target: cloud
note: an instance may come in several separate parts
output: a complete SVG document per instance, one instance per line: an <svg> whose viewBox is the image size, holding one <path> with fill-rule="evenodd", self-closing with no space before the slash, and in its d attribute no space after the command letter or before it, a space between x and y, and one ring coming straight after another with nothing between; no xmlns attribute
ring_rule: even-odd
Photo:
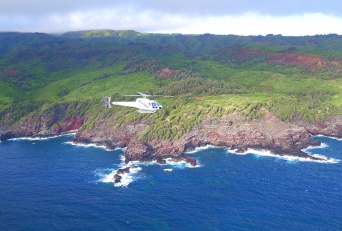
<svg viewBox="0 0 342 231"><path fill-rule="evenodd" d="M339 18L318 13L314 14L308 14L293 16L287 16L277 17L269 15L264 15L253 13L252 12L236 16L207 17L205 18L192 18L184 24L180 23L176 29L171 32L200 34L201 33L226 34L251 35L256 35L279 34L291 36L292 35L310 35L335 33L342 34L342 19ZM167 33L170 29L168 30L160 30L155 32L162 32Z"/></svg>
<svg viewBox="0 0 342 231"><path fill-rule="evenodd" d="M205 0L189 1L180 0L166 1L142 0L101 0L97 1L91 0L61 0L57 1L35 0L27 1L13 0L0 3L0 31L55 32L63 32L73 30L102 29L131 29L143 32L153 32L199 34L205 33L224 34L255 35L264 34L305 35L336 33L342 34L342 1L336 0L313 1L309 0L280 0L276 1L266 0L241 0L237 1L229 0L215 0L209 1Z"/></svg>

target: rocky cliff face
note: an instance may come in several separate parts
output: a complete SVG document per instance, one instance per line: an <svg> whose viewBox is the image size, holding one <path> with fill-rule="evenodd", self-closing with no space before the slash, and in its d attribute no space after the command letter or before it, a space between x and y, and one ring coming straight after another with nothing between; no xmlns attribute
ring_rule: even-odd
<svg viewBox="0 0 342 231"><path fill-rule="evenodd" d="M318 135L317 134L325 135L329 136L342 137L342 116L331 116L324 120L317 121L315 122L311 122L295 119L291 122L297 124L298 126L305 127L306 130L312 134Z"/></svg>
<svg viewBox="0 0 342 231"><path fill-rule="evenodd" d="M199 146L212 145L225 148L236 149L241 152L248 148L267 149L278 155L288 155L301 156L307 158L317 159L306 154L300 150L310 145L317 145L317 143L312 143L310 133L318 134L321 130L323 134L330 135L341 136L342 130L342 116L331 117L326 120L313 123L305 122L299 120L294 122L288 123L283 122L270 112L264 110L264 115L257 119L251 119L242 117L237 114L231 114L220 118L208 117L202 120L200 125L188 133L183 135L180 139L141 141L138 138L148 129L150 125L144 121L137 123L132 123L118 128L110 124L104 117L98 121L93 129L80 132L76 135L75 142L88 142L101 144L111 148L120 147L127 147L125 153L126 161L134 160L147 161L157 160L160 163L164 163L166 158L172 157L175 160L184 160L196 166L196 161L191 157L184 154L184 152L190 151Z"/></svg>
<svg viewBox="0 0 342 231"><path fill-rule="evenodd" d="M30 116L28 116L14 124L8 125L10 124L0 125L0 140L6 140L11 138L20 137L25 137L36 136L40 137L56 135L67 133L73 131L77 131L82 125L86 120L77 116L68 116L66 113L67 105L61 105L56 108L57 113L51 113L45 112L41 114L33 114Z"/></svg>

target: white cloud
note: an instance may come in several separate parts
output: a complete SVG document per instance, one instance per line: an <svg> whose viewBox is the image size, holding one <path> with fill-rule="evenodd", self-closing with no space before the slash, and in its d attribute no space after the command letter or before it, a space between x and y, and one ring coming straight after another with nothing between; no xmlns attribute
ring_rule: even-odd
<svg viewBox="0 0 342 231"><path fill-rule="evenodd" d="M38 15L34 17L30 17L23 15L0 16L0 31L6 31L10 30L32 32L62 32L74 30L101 29L131 29L143 32L172 33L197 34L209 33L216 34L260 35L273 34L292 35L296 36L301 35L327 34L332 33L342 34L342 18L332 15L320 13L304 13L293 15L285 15L279 16L262 14L253 11L234 15L228 14L209 15L173 13L165 11L142 9L134 5L126 6L98 9L78 10L54 13L45 15Z"/></svg>
<svg viewBox="0 0 342 231"><path fill-rule="evenodd" d="M200 34L204 33L223 34L252 35L256 35L277 34L298 36L303 35L310 35L335 33L342 34L342 19L337 17L316 13L318 14L309 14L277 17L268 15L262 15L254 13L245 13L245 14L234 16L211 17L183 18L173 25L176 28L172 29L168 28L157 30L154 32L175 33L183 33Z"/></svg>

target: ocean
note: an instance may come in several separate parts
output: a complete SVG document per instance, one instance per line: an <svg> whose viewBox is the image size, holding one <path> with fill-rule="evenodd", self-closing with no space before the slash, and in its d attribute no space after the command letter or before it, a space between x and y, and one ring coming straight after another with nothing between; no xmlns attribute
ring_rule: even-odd
<svg viewBox="0 0 342 231"><path fill-rule="evenodd" d="M279 158L266 151L262 153L251 149L246 155L238 155L230 151L209 146L198 149L188 154L196 158L201 166L192 168L185 163L174 163L169 160L165 166L154 163L134 163L137 167L133 173L124 175L122 184L113 185L113 171L125 166L122 149L110 151L100 147L72 145L70 141L74 138L70 135L47 139L17 139L0 143L0 230L342 230L342 153L342 140L321 136L312 137L323 142L320 147L306 149L310 154L324 156L331 158L328 162L314 162L296 158Z"/></svg>

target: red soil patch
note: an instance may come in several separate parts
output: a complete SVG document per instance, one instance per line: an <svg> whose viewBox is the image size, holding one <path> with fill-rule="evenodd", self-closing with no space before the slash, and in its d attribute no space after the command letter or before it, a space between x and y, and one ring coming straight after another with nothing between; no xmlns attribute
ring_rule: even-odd
<svg viewBox="0 0 342 231"><path fill-rule="evenodd" d="M273 64L286 64L297 65L303 67L316 69L322 67L326 62L327 61L323 61L321 57L317 56L308 55L295 53L283 53L271 52L268 54L272 57L268 62L268 63Z"/></svg>
<svg viewBox="0 0 342 231"><path fill-rule="evenodd" d="M234 56L236 58L243 58L249 56L256 56L264 54L267 58L269 64L295 65L296 66L307 68L312 70L320 68L323 66L330 65L337 67L342 67L342 61L338 60L334 61L328 61L324 60L319 56L288 52L282 53L284 52L266 52L258 50L251 50L246 48L238 47L240 48L234 47L227 47L218 50L214 53L222 55Z"/></svg>
<svg viewBox="0 0 342 231"><path fill-rule="evenodd" d="M82 126L84 121L82 121L84 120L77 117L73 116L69 118L66 118L65 120L66 124L67 124L65 128L65 131L68 131L78 129Z"/></svg>
<svg viewBox="0 0 342 231"><path fill-rule="evenodd" d="M244 48L241 48L240 50L241 52L239 54L240 57L243 57L249 55L256 55L264 53L263 51L257 50L252 50Z"/></svg>
<svg viewBox="0 0 342 231"><path fill-rule="evenodd" d="M7 75L8 76L12 76L13 77L17 75L17 71L13 69L9 68L5 68L4 70L3 68L3 73Z"/></svg>
<svg viewBox="0 0 342 231"><path fill-rule="evenodd" d="M172 70L168 68L163 68L159 73L158 75L162 78L168 78L168 77L180 74L185 74L185 73L179 70Z"/></svg>
<svg viewBox="0 0 342 231"><path fill-rule="evenodd" d="M55 132L58 133L70 131L79 129L83 124L84 122L84 120L79 118L75 116L70 116L72 117L68 117L64 118L63 123L62 125L58 124L55 127Z"/></svg>

